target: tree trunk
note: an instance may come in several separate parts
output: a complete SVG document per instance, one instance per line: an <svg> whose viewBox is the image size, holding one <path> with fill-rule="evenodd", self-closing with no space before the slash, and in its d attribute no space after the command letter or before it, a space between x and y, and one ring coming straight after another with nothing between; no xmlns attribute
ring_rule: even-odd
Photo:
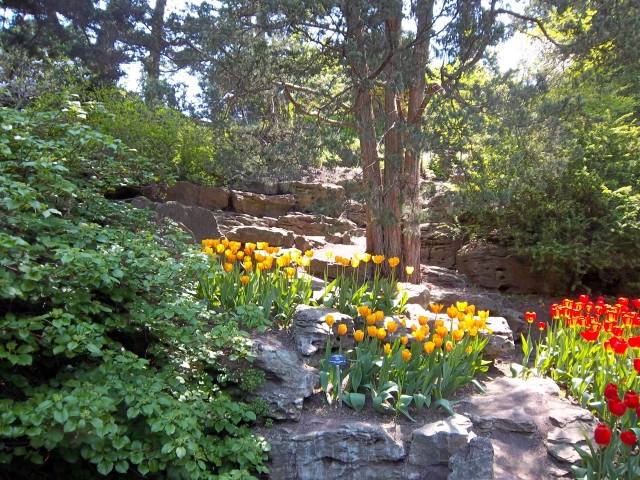
<svg viewBox="0 0 640 480"><path fill-rule="evenodd" d="M152 103L158 98L160 82L160 70L162 54L164 47L164 31L165 27L164 18L167 0L157 0L151 21L151 34L148 48L149 50L149 57L145 63L144 61L146 73L145 100L148 103Z"/></svg>

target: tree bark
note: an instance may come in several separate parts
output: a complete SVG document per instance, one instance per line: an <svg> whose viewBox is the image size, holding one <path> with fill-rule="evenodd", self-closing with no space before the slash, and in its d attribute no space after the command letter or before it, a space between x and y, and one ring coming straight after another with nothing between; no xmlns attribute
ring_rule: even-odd
<svg viewBox="0 0 640 480"><path fill-rule="evenodd" d="M156 4L153 13L151 21L151 33L148 50L150 55L145 63L146 76L145 101L151 103L157 99L160 82L160 72L162 53L165 45L164 34L165 26L164 17L167 0L156 0Z"/></svg>

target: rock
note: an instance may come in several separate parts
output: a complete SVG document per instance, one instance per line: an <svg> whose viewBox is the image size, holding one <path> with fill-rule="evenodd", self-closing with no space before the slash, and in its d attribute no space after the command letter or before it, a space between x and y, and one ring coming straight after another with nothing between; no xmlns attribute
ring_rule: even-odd
<svg viewBox="0 0 640 480"><path fill-rule="evenodd" d="M274 480L295 480L342 479L346 480L375 479L401 479L405 478L398 464L406 455L404 445L390 436L380 425L351 421L330 421L306 433L292 434L284 429L269 438L271 445L271 457L270 478Z"/></svg>
<svg viewBox="0 0 640 480"><path fill-rule="evenodd" d="M295 199L293 195L268 195L245 192L241 192L234 190L231 193L231 201L234 210L239 213L243 213L255 216L264 216L279 217L285 214L295 206Z"/></svg>
<svg viewBox="0 0 640 480"><path fill-rule="evenodd" d="M139 196L132 199L130 203L133 207L138 208L143 208L152 210L156 211L155 210L157 206L157 203L144 196Z"/></svg>
<svg viewBox="0 0 640 480"><path fill-rule="evenodd" d="M315 256L311 259L309 272L314 275L324 278L325 276L329 279L335 279L339 272L343 271L343 267L337 263L328 260L324 257L323 259L320 253L320 256L316 257ZM358 268L359 272L358 274L359 278L365 278L368 271L368 265L362 262L361 262ZM351 267L348 267L347 273L351 271Z"/></svg>
<svg viewBox="0 0 640 480"><path fill-rule="evenodd" d="M420 428L413 431L411 447L408 460L409 464L420 467L427 467L442 464L447 465L452 454L468 443L475 435L471 430L473 425L470 419L462 415L454 415L441 420L427 424Z"/></svg>
<svg viewBox="0 0 640 480"><path fill-rule="evenodd" d="M303 182L298 181L293 181L289 182L280 182L279 187L281 193L292 194L295 198L295 208L303 212L335 213L340 211L345 200L345 192L342 186L329 183Z"/></svg>
<svg viewBox="0 0 640 480"><path fill-rule="evenodd" d="M456 258L456 265L461 272L469 277L471 281L480 286L486 288L496 289L502 292L525 293L540 293L547 294L556 293L560 287L559 279L547 274L535 273L523 259L509 253L506 248L497 244L489 243L472 242L462 247L458 252Z"/></svg>
<svg viewBox="0 0 640 480"><path fill-rule="evenodd" d="M449 224L441 223L427 223L420 226L421 234L421 248L420 253L421 263L449 268L454 268L456 264L456 255L463 243L463 237L459 230Z"/></svg>
<svg viewBox="0 0 640 480"><path fill-rule="evenodd" d="M494 468L494 451L490 439L483 437L475 437L470 440L469 443L454 453L449 460L449 468L451 471L447 480L494 480L493 466Z"/></svg>
<svg viewBox="0 0 640 480"><path fill-rule="evenodd" d="M242 242L253 242L264 241L273 246L278 246L288 248L293 247L294 243L294 237L293 233L279 228L252 226L239 226L229 230L226 235L229 240L234 240Z"/></svg>
<svg viewBox="0 0 640 480"><path fill-rule="evenodd" d="M319 375L317 370L304 364L295 351L289 349L273 336L267 335L253 337L251 350L254 360L252 366L264 371L266 375L266 380L253 394L265 400L269 406L269 415L276 419L283 420L296 420L300 418L304 399L313 394L314 389L319 386Z"/></svg>
<svg viewBox="0 0 640 480"><path fill-rule="evenodd" d="M456 407L456 411L471 418L477 434L485 434L490 438L494 448L494 469L496 478L550 478L561 475L569 470L572 463L578 461L571 449L572 444L582 442L582 431L592 432L594 421L589 412L561 397L559 388L551 379L532 377L526 380L520 378L500 377L485 383L486 393L474 395L462 400ZM536 452L546 452L542 456Z"/></svg>
<svg viewBox="0 0 640 480"><path fill-rule="evenodd" d="M512 331L506 319L502 317L488 317L486 324L491 333L481 332L482 335L487 336L489 340L483 352L484 359L492 359L509 356L515 353L515 345Z"/></svg>
<svg viewBox="0 0 640 480"><path fill-rule="evenodd" d="M349 232L343 232L341 233L335 233L327 234L324 238L325 242L334 244L347 245L351 245L352 243L351 236Z"/></svg>
<svg viewBox="0 0 640 480"><path fill-rule="evenodd" d="M305 305L299 305L296 309L292 322L292 332L294 337L296 348L302 355L309 356L324 348L328 336L330 331L325 322L326 315L330 314L334 316L335 322L333 327L334 331L339 323L346 323L350 332L353 327L353 319L349 316L330 308L320 307L312 307ZM347 346L353 343L351 336L347 336L343 341L343 346Z"/></svg>
<svg viewBox="0 0 640 480"><path fill-rule="evenodd" d="M155 202L161 202L165 200L167 187L162 185L155 184L151 184L140 187L141 195Z"/></svg>
<svg viewBox="0 0 640 480"><path fill-rule="evenodd" d="M455 223L455 212L457 196L456 187L452 183L446 182L432 181L434 182L425 182L423 185L426 196L423 206L429 222L446 223Z"/></svg>
<svg viewBox="0 0 640 480"><path fill-rule="evenodd" d="M341 217L344 217L353 222L359 227L366 227L367 223L367 216L366 207L362 204L353 200L347 200L344 206L344 211Z"/></svg>
<svg viewBox="0 0 640 480"><path fill-rule="evenodd" d="M317 249L322 248L327 245L325 241L318 237L313 238L300 235L296 235L294 239L294 246L298 249L302 251Z"/></svg>
<svg viewBox="0 0 640 480"><path fill-rule="evenodd" d="M330 234L347 232L356 228L356 224L347 219L330 217L318 214L307 214L295 212L286 215L279 218L276 223L277 227L290 230L298 234L310 236L322 236Z"/></svg>
<svg viewBox="0 0 640 480"><path fill-rule="evenodd" d="M230 200L230 193L226 188L199 185L184 181L179 181L166 190L166 201L176 201L185 205L198 206L209 209L224 209L228 208Z"/></svg>
<svg viewBox="0 0 640 480"><path fill-rule="evenodd" d="M216 218L212 211L198 206L186 206L174 201L170 201L162 204L155 204L156 217L159 219L164 218L170 218L186 229L193 237L196 242L209 238L219 238L221 235L217 225Z"/></svg>
<svg viewBox="0 0 640 480"><path fill-rule="evenodd" d="M422 284L415 284L402 282L398 282L399 297L405 293L408 295L407 303L419 304L424 307L428 306L430 299L430 293L429 289L426 285Z"/></svg>
<svg viewBox="0 0 640 480"><path fill-rule="evenodd" d="M260 180L252 179L243 179L238 182L233 184L232 188L242 191L261 194L268 195L277 195L279 192L279 187L277 182L272 182Z"/></svg>

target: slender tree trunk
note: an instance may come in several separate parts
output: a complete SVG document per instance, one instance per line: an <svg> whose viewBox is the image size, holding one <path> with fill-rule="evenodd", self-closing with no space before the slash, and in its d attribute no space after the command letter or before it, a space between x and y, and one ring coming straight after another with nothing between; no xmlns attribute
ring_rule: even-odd
<svg viewBox="0 0 640 480"><path fill-rule="evenodd" d="M385 125L384 142L385 147L384 182L384 205L383 230L385 247L384 252L387 257L402 257L402 214L403 194L401 187L403 165L401 135L401 123L397 100L399 95L397 63L396 54L399 44L402 7L402 3L395 0L387 5L390 15L386 22L386 34L389 45L389 52L390 58L385 67L384 108Z"/></svg>
<svg viewBox="0 0 640 480"><path fill-rule="evenodd" d="M430 32L432 26L433 16L434 0L419 0L416 5L417 25L417 36L412 55L412 69L414 73L410 81L407 115L407 141L405 147L404 178L403 192L405 202L403 216L403 265L413 267L414 271L407 279L412 282L420 282L420 248L421 244L420 229L421 212L420 177L421 149L419 143L414 139L419 138L418 131L421 127L421 122L424 110L425 92L425 73L428 61Z"/></svg>
<svg viewBox="0 0 640 480"><path fill-rule="evenodd" d="M151 33L149 45L149 57L145 63L146 77L145 99L149 104L157 99L159 93L161 60L164 47L164 32L165 28L164 17L167 0L156 0L156 3L151 22Z"/></svg>

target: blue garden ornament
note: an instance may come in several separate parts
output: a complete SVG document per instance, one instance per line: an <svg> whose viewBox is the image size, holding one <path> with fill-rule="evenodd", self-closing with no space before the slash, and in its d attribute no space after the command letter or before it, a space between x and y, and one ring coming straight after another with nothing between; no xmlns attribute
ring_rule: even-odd
<svg viewBox="0 0 640 480"><path fill-rule="evenodd" d="M329 358L329 363L336 367L338 394L340 405L342 404L342 390L341 367L347 366L348 362L346 356L343 354L332 354Z"/></svg>
<svg viewBox="0 0 640 480"><path fill-rule="evenodd" d="M343 354L334 354L329 357L329 363L335 366L339 367L343 367L347 365L347 359L345 355Z"/></svg>

